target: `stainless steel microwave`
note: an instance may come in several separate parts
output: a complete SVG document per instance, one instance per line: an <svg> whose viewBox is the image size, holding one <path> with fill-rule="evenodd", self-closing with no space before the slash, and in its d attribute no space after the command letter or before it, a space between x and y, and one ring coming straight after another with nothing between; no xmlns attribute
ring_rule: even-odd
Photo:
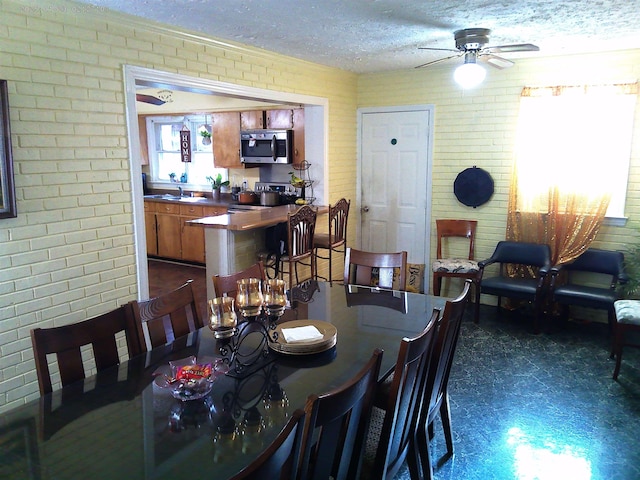
<svg viewBox="0 0 640 480"><path fill-rule="evenodd" d="M275 130L259 129L261 130L250 130L242 131L240 139L241 141L240 152L241 162L247 164L288 164L292 163L293 153L293 130L289 129Z"/></svg>

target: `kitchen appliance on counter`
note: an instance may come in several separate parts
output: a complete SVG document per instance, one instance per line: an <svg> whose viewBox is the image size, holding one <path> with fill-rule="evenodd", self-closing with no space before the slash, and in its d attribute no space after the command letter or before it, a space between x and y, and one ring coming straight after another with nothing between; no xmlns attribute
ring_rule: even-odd
<svg viewBox="0 0 640 480"><path fill-rule="evenodd" d="M256 182L255 187L256 192L259 194L262 201L262 192L277 192L279 195L279 199L277 204L271 205L272 206L284 204L293 204L297 198L300 198L302 194L302 189L293 186L287 182ZM269 194L270 202L273 203L274 199L273 195Z"/></svg>
<svg viewBox="0 0 640 480"><path fill-rule="evenodd" d="M259 130L245 130L240 133L240 151L241 163L248 164L288 164L292 163L293 153L293 130L289 129L277 130L271 130L261 129Z"/></svg>

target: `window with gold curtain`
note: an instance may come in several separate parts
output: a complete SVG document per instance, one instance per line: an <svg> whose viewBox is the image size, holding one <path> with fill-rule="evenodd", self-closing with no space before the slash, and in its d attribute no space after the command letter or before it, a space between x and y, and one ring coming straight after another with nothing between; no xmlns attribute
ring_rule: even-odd
<svg viewBox="0 0 640 480"><path fill-rule="evenodd" d="M522 93L516 147L516 156L509 197L507 231L507 239L547 244L551 246L553 264L566 263L578 257L594 240L606 215L622 217L630 154L634 113L638 87L637 83L599 86L525 87Z"/></svg>

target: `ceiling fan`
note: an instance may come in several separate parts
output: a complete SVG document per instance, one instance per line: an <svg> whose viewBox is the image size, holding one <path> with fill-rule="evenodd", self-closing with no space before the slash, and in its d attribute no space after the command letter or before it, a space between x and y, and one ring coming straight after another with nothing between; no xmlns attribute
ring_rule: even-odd
<svg viewBox="0 0 640 480"><path fill-rule="evenodd" d="M475 84L479 83L483 80L486 73L477 63L478 59L496 68L501 69L510 67L515 64L510 60L494 54L497 53L505 53L535 51L540 51L538 46L531 44L517 44L494 46L486 46L489 42L490 29L480 28L471 28L454 31L456 50L451 49L424 47L418 47L421 49L427 50L457 52L456 54L433 61L428 62L418 66L415 68L420 68L436 64L457 57L464 56L464 64L456 70L456 82L463 84L457 79L458 72L475 70L476 77L481 76Z"/></svg>
<svg viewBox="0 0 640 480"><path fill-rule="evenodd" d="M154 105L162 105L166 103L165 101L157 97L151 95L143 94L136 94L136 100L140 102L146 103Z"/></svg>

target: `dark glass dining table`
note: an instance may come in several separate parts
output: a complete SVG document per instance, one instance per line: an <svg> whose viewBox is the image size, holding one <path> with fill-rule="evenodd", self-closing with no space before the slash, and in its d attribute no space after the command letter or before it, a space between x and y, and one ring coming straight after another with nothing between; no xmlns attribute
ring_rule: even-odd
<svg viewBox="0 0 640 480"><path fill-rule="evenodd" d="M239 373L233 370L216 378L211 393L199 400L179 401L159 380L168 370L169 362L196 356L198 363L219 359L223 343L206 327L169 344L132 358L115 368L101 372L77 384L65 387L0 415L0 478L7 479L205 479L227 479L249 464L275 437L295 409L303 407L309 394L327 392L348 380L364 365L376 348L383 349L382 374L393 369L401 338L422 332L434 308L442 309L447 298L428 295L316 282L310 282L291 292L291 306L280 321L307 320L330 322L338 332L335 346L323 352L305 355L270 352Z"/></svg>

